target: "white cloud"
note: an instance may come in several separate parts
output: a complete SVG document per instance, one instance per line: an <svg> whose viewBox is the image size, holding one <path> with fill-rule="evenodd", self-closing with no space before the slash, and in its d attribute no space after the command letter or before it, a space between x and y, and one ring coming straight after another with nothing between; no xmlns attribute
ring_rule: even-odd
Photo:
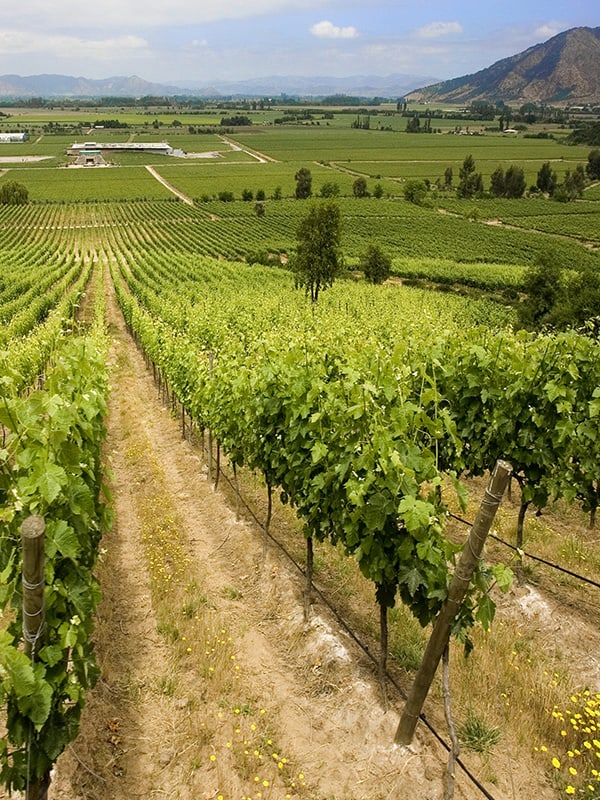
<svg viewBox="0 0 600 800"><path fill-rule="evenodd" d="M80 28L134 27L138 29L159 26L197 25L229 20L244 19L267 15L276 15L287 12L310 11L323 7L325 0L255 0L251 3L246 0L220 0L216 3L193 0L102 0L96 13L75 14L73 0L53 0L52 4L44 0L23 0L19 3L3 3L2 23L14 27L29 27L30 23L52 29L58 25L72 24Z"/></svg>
<svg viewBox="0 0 600 800"><path fill-rule="evenodd" d="M537 28L534 32L535 36L545 40L552 37L556 35L565 29L565 27L562 23L554 22L549 22Z"/></svg>
<svg viewBox="0 0 600 800"><path fill-rule="evenodd" d="M74 57L85 56L96 59L109 60L119 57L128 56L145 51L148 46L146 40L136 35L126 35L101 39L87 39L83 37L64 35L49 35L27 31L11 30L2 30L0 34L0 55L7 55L33 53L37 55L44 54L55 57Z"/></svg>
<svg viewBox="0 0 600 800"><path fill-rule="evenodd" d="M442 37L463 32L463 26L458 22L433 22L415 31L418 38L430 39Z"/></svg>
<svg viewBox="0 0 600 800"><path fill-rule="evenodd" d="M341 27L335 25L329 21L325 20L311 26L310 31L316 38L341 39L352 39L357 38L359 34L357 29L353 26Z"/></svg>

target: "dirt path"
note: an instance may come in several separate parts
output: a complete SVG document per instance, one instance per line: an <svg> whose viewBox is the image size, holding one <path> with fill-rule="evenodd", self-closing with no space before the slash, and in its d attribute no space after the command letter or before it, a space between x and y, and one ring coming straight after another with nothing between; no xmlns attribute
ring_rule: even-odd
<svg viewBox="0 0 600 800"><path fill-rule="evenodd" d="M260 152L247 147L226 136L220 136L219 138L225 143L229 145L233 151L238 151L243 152L255 159L260 163L277 163L277 159Z"/></svg>
<svg viewBox="0 0 600 800"><path fill-rule="evenodd" d="M183 193L174 187L165 179L150 165L146 165L147 171L160 183L172 193L187 204L193 206L194 204L193 200Z"/></svg>

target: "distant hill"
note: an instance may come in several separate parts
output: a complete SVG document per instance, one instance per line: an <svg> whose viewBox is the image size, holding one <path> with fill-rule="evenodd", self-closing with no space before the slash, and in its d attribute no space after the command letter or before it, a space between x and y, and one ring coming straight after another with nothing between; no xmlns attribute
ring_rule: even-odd
<svg viewBox="0 0 600 800"><path fill-rule="evenodd" d="M356 75L345 77L309 76L269 76L245 80L213 82L209 85L198 81L187 81L182 84L189 92L203 96L225 95L259 97L276 97L282 94L295 97L314 98L342 95L365 98L383 97L396 99L403 97L416 86L435 79L430 76L403 74L393 74L388 76L364 75Z"/></svg>
<svg viewBox="0 0 600 800"><path fill-rule="evenodd" d="M276 76L236 81L218 81L209 83L205 81L182 81L179 86L148 82L136 76L126 77L113 77L101 80L50 74L24 77L16 75L0 75L0 97L13 98L96 98L112 96L126 97L169 96L219 97L223 96L246 97L275 97L283 94L298 97L324 97L332 95L345 95L368 98L379 97L400 98L414 87L435 79L430 76L398 74L385 77L360 75L343 78L326 77Z"/></svg>
<svg viewBox="0 0 600 800"><path fill-rule="evenodd" d="M516 55L499 61L476 73L425 86L408 94L407 99L414 101L465 103L477 100L563 104L600 103L600 28L579 27L561 33Z"/></svg>
<svg viewBox="0 0 600 800"><path fill-rule="evenodd" d="M176 87L146 81L136 76L126 77L114 77L98 80L60 75L49 74L23 77L16 75L0 75L0 97L21 98L41 97L46 98L56 97L71 98L96 98L108 96L134 97L152 95L178 94L182 91Z"/></svg>

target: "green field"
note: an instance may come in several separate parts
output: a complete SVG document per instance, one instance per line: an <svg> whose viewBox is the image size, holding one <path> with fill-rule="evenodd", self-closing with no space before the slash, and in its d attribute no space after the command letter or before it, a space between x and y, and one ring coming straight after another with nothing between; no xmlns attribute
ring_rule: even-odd
<svg viewBox="0 0 600 800"><path fill-rule="evenodd" d="M550 162L559 179L587 161L590 148L565 145L565 129L555 128L548 139L506 136L477 125L437 119L431 124L447 133L405 134L406 120L389 104L370 117L370 130L351 128L363 110L311 109L312 119L300 124L274 124L276 119L288 118L280 108L244 111L254 125L224 132L199 133L200 128L235 113L228 109L207 109L201 112L163 109L12 110L0 123L1 130L29 129L31 138L23 144L0 144L0 184L14 179L26 186L32 204L103 204L101 215L111 216L110 203L144 202L161 227L176 217L176 229L167 233L188 239L198 253L250 261L265 253L288 254L295 250L297 226L307 209L306 201L295 201L296 173L303 166L311 171L313 197L319 197L327 184L335 184L343 220L343 248L348 268L356 267L368 243L377 243L389 252L397 275L496 290L520 287L524 270L550 249L559 265L567 269L598 268L600 239L600 186L587 186L584 200L562 204L543 198L458 200L454 190L435 190L449 166L456 186L462 161L471 154L487 188L490 174L499 166L521 166L530 187L543 163ZM165 142L191 156L184 158L141 152L107 152L108 168L68 168L67 148L83 142ZM423 179L433 186L422 208L405 201L403 193L406 180ZM352 197L356 178L365 176L369 195L378 189L382 199ZM118 119L129 128L91 128L96 120ZM263 218L256 215L256 195L265 197ZM219 200L222 193L233 195L234 203ZM184 205L176 194L183 195L191 205ZM244 193L253 202L241 202ZM451 134L460 128L464 135Z"/></svg>

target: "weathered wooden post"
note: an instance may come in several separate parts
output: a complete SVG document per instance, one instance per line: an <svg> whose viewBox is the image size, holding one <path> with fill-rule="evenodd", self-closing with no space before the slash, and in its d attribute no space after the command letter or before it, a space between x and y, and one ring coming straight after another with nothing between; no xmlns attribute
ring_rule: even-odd
<svg viewBox="0 0 600 800"><path fill-rule="evenodd" d="M22 605L23 615L23 631L25 642L25 652L34 659L42 637L45 625L44 614L44 562L45 522L43 516L33 515L26 518L21 526L23 553L23 568L22 575L23 597Z"/></svg>
<svg viewBox="0 0 600 800"><path fill-rule="evenodd" d="M213 481L213 438L212 431L209 423L208 430L208 477L209 481ZM209 353L209 373L212 379L214 367L214 354L212 350Z"/></svg>
<svg viewBox="0 0 600 800"><path fill-rule="evenodd" d="M395 744L407 745L411 743L417 723L440 660L450 638L452 624L459 611L473 573L482 553L483 547L512 471L511 465L504 461L498 460L496 464L483 498L480 507L452 579L447 598L434 624L431 636L408 698L395 735Z"/></svg>
<svg viewBox="0 0 600 800"><path fill-rule="evenodd" d="M23 631L25 652L34 662L43 640L45 624L44 607L44 590L45 586L44 573L45 519L38 515L31 515L24 520L21 526L23 556L22 579L22 593ZM47 800L48 790L50 782L50 773L27 782L25 800Z"/></svg>

